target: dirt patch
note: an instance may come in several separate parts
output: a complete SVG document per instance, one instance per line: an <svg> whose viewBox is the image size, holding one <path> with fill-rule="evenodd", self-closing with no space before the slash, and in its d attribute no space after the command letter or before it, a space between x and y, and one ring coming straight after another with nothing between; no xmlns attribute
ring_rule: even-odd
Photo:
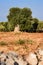
<svg viewBox="0 0 43 65"><path fill-rule="evenodd" d="M42 50L43 48L43 33L30 33L22 32L18 33L10 32L0 32L0 42L3 41L8 44L4 46L1 46L0 44L0 50L2 51L3 49L4 52L8 52L9 50L14 51L15 51L20 54L23 55L24 54L28 54L29 52L33 52L40 47ZM25 44L21 45L16 43L16 41L20 40L18 39L22 39L26 41L26 40L30 42L27 43L27 41Z"/></svg>

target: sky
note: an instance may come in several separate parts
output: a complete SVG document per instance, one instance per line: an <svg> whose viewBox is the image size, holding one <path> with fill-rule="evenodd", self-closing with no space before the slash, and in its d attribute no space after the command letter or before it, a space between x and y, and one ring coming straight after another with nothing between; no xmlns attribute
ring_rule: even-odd
<svg viewBox="0 0 43 65"><path fill-rule="evenodd" d="M38 18L39 20L43 20L43 0L0 0L0 21L7 21L7 16L9 13L9 9L13 7L17 7L22 8L27 7L31 9L32 11L32 16Z"/></svg>

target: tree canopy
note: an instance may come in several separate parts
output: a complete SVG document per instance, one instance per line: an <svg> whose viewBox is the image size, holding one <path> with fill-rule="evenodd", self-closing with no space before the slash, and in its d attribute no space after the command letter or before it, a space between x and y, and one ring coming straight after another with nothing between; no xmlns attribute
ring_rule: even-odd
<svg viewBox="0 0 43 65"><path fill-rule="evenodd" d="M6 31L14 31L15 26L18 24L20 28L20 31L29 32L36 32L40 30L41 29L43 29L43 24L39 23L39 20L37 18L33 18L31 9L29 8L23 8L13 7L9 9L9 14L7 16L8 22L1 22L0 24L1 28L0 26L0 32L1 30Z"/></svg>

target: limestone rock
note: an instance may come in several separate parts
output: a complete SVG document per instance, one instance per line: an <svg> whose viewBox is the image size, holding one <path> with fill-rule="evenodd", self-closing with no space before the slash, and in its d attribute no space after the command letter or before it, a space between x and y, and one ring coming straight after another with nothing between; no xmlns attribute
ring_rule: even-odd
<svg viewBox="0 0 43 65"><path fill-rule="evenodd" d="M17 25L14 30L15 33L16 31L16 33L20 32L20 30L19 25Z"/></svg>
<svg viewBox="0 0 43 65"><path fill-rule="evenodd" d="M10 52L6 54L2 53L2 55L0 51L0 64L5 65L5 64L8 65L26 65L27 64L24 60L23 62L22 56L20 56L14 52L10 51Z"/></svg>
<svg viewBox="0 0 43 65"><path fill-rule="evenodd" d="M34 53L30 53L27 57L27 62L31 65L37 65L37 59L35 54Z"/></svg>
<svg viewBox="0 0 43 65"><path fill-rule="evenodd" d="M0 52L0 65L43 65L43 50L39 49L38 49L36 53L30 52L29 55L25 56L24 55L22 56L12 51L10 51L7 53L2 52L4 51Z"/></svg>
<svg viewBox="0 0 43 65"><path fill-rule="evenodd" d="M43 61L40 61L38 65L43 65Z"/></svg>

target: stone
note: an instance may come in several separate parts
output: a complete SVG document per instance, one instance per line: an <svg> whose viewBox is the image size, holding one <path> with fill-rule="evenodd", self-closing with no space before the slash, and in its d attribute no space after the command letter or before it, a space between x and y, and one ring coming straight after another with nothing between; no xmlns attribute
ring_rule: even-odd
<svg viewBox="0 0 43 65"><path fill-rule="evenodd" d="M37 53L38 58L40 61L43 60L43 50L39 49Z"/></svg>
<svg viewBox="0 0 43 65"><path fill-rule="evenodd" d="M24 60L23 62L22 56L20 56L16 53L12 51L9 51L11 52L4 54L6 53L1 54L0 57L0 65L26 65L27 64Z"/></svg>
<svg viewBox="0 0 43 65"><path fill-rule="evenodd" d="M18 33L19 31L20 33L19 25L17 25L14 30L14 32Z"/></svg>
<svg viewBox="0 0 43 65"><path fill-rule="evenodd" d="M43 61L40 61L38 65L43 65Z"/></svg>
<svg viewBox="0 0 43 65"><path fill-rule="evenodd" d="M22 55L22 56L16 53L17 52L9 51L8 53L0 52L0 65L43 65L43 50L39 49L38 49L36 53L34 52L35 53L31 52L30 51L29 55L24 56L26 55Z"/></svg>
<svg viewBox="0 0 43 65"><path fill-rule="evenodd" d="M31 65L37 65L37 59L35 54L33 53L29 53L29 55L27 57L26 61Z"/></svg>

